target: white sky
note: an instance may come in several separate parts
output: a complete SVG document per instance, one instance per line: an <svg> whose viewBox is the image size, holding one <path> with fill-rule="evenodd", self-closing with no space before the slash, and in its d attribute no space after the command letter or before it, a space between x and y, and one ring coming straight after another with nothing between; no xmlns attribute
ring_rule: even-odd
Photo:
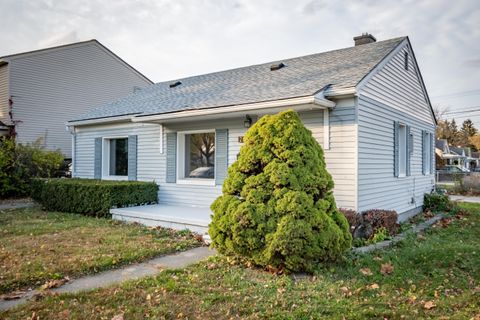
<svg viewBox="0 0 480 320"><path fill-rule="evenodd" d="M393 1L355 0L334 1L324 0L105 0L0 0L0 56L20 52L95 38L155 82L298 56L352 46L352 37L368 31L380 40L409 35L433 104L450 111L480 109L480 0L397 0ZM459 122L470 116L480 128L480 111L454 115Z"/></svg>

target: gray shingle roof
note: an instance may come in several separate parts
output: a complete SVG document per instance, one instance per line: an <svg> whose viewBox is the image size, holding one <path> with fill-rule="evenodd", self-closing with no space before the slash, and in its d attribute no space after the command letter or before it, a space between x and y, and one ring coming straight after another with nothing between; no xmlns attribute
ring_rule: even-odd
<svg viewBox="0 0 480 320"><path fill-rule="evenodd" d="M354 87L406 37L393 39L342 49L295 58L212 73L158 83L86 113L73 121L101 118L133 114L140 114L145 115L166 113L191 109L197 109L218 107L307 96L313 95L330 84L334 89ZM275 71L270 71L270 65L281 61L287 66ZM180 80L180 85L170 89L170 84Z"/></svg>

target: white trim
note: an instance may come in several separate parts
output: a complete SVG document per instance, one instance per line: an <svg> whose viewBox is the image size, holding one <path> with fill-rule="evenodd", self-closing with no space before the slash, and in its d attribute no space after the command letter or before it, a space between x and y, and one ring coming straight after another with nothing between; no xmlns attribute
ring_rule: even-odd
<svg viewBox="0 0 480 320"><path fill-rule="evenodd" d="M163 114L152 115L144 116L138 115L131 118L131 122L139 122L158 121L190 117L210 115L221 114L235 112L243 112L262 109L266 109L280 107L293 107L297 105L313 104L321 109L328 108L333 108L336 104L335 102L327 100L318 96L308 96L306 97L272 101L222 107L218 107L206 109L190 110L181 111Z"/></svg>
<svg viewBox="0 0 480 320"><path fill-rule="evenodd" d="M356 96L357 94L357 89L354 87L351 87L347 88L340 88L336 89L334 88L330 88L325 91L324 96L328 98L329 97L333 97L337 98L351 96Z"/></svg>
<svg viewBox="0 0 480 320"><path fill-rule="evenodd" d="M105 118L89 119L85 120L71 121L66 122L66 125L70 127L71 126L80 126L97 124L101 124L119 122L130 122L132 118L135 115L124 115L122 116L117 116Z"/></svg>
<svg viewBox="0 0 480 320"><path fill-rule="evenodd" d="M177 132L177 140L176 157L177 161L176 166L176 183L183 185L202 185L215 186L215 177L216 173L214 170L214 177L211 179L207 179L197 178L199 179L191 178L184 178L185 164L185 135L191 134L206 133L216 133L215 129L200 129L198 130L193 130L181 131ZM215 169L217 165L215 156Z"/></svg>
<svg viewBox="0 0 480 320"><path fill-rule="evenodd" d="M330 134L329 115L329 109L324 109L323 112L323 116L324 124L323 122L324 140L324 144L323 148L326 150L330 150Z"/></svg>
<svg viewBox="0 0 480 320"><path fill-rule="evenodd" d="M163 144L164 128L162 124L160 124L159 133L159 150L160 154L163 154L164 152L163 148Z"/></svg>
<svg viewBox="0 0 480 320"><path fill-rule="evenodd" d="M122 135L118 135L113 136L110 136L102 137L102 175L101 180L120 180L118 181L128 180L128 175L126 176L109 175L110 169L110 146L109 141L113 139L127 139L127 144L128 142L128 136Z"/></svg>
<svg viewBox="0 0 480 320"><path fill-rule="evenodd" d="M199 179L188 178L184 178L182 179L177 179L177 184L184 185L198 185L215 186L215 179L203 179L199 178Z"/></svg>

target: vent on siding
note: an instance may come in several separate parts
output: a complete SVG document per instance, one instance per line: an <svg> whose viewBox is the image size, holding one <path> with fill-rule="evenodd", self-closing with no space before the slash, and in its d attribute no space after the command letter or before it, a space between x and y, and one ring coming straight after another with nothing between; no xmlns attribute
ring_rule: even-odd
<svg viewBox="0 0 480 320"><path fill-rule="evenodd" d="M182 84L182 82L178 81L175 82L170 84L169 87L172 88L176 87Z"/></svg>
<svg viewBox="0 0 480 320"><path fill-rule="evenodd" d="M286 66L283 62L277 64L273 64L270 66L270 70L272 71L275 71L280 69Z"/></svg>
<svg viewBox="0 0 480 320"><path fill-rule="evenodd" d="M404 67L407 72L409 69L409 61L408 52L405 52L404 57Z"/></svg>

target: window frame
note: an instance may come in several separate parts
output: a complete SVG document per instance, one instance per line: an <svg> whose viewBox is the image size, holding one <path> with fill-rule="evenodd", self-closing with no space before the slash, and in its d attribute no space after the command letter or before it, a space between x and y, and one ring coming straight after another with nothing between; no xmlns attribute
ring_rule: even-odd
<svg viewBox="0 0 480 320"><path fill-rule="evenodd" d="M423 139L424 139L423 143L424 149L425 147L424 153L426 150L425 157L426 157L424 165L424 174L426 175L430 175L434 172L433 169L433 133L428 131L425 131Z"/></svg>
<svg viewBox="0 0 480 320"><path fill-rule="evenodd" d="M127 164L128 162L128 144L129 142L128 135L120 135L118 136L114 136L102 137L102 180L120 180L118 181L128 180L128 169L127 171L127 175L123 176L124 175L110 175L110 141L117 139L127 139Z"/></svg>
<svg viewBox="0 0 480 320"><path fill-rule="evenodd" d="M403 178L407 176L407 167L408 163L407 158L409 156L408 143L410 142L407 140L411 138L407 136L408 129L407 131L407 126L405 123L399 122L398 127L398 162L398 178ZM403 137L403 146L402 143L402 135Z"/></svg>
<svg viewBox="0 0 480 320"><path fill-rule="evenodd" d="M185 175L185 136L190 134L211 133L215 134L215 146L216 144L216 129L201 129L199 130L178 131L177 134L176 162L176 183L184 185L194 185L215 186L216 176L217 158L215 153L214 162L215 169L213 178L186 178Z"/></svg>

